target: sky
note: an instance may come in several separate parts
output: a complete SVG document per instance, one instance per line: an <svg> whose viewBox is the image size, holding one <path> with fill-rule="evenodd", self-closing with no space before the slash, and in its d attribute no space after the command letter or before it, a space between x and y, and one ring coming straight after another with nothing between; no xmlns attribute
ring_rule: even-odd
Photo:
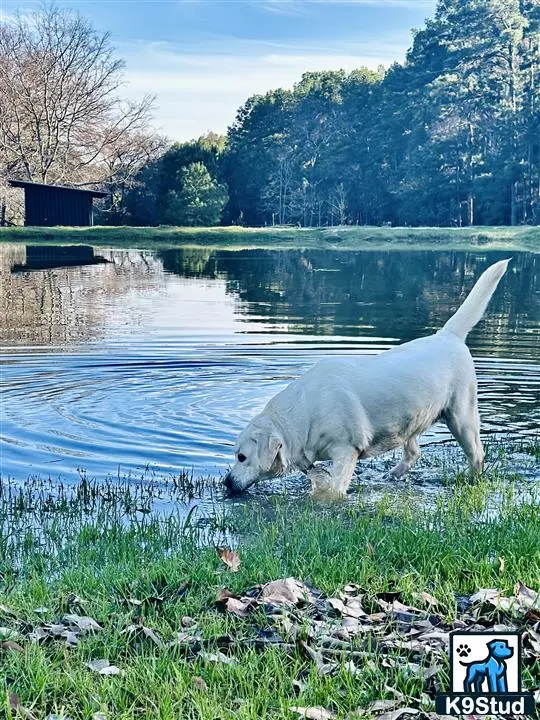
<svg viewBox="0 0 540 720"><path fill-rule="evenodd" d="M57 0L56 5L71 8L88 17L97 30L109 33L119 56L125 60L125 97L138 100L148 93L156 96L154 125L172 141L184 141L199 137L209 131L224 133L247 98L279 87L292 88L304 72L343 69L349 71L360 66L372 68L403 60L411 41L411 29L422 27L425 20L434 14L436 0ZM40 6L41 0L0 0L0 19L5 19L18 10L24 12Z"/></svg>

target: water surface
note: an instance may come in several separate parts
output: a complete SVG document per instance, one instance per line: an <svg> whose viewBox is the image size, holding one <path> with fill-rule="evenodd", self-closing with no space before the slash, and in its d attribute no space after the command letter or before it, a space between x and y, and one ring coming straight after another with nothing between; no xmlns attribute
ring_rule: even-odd
<svg viewBox="0 0 540 720"><path fill-rule="evenodd" d="M109 475L174 474L189 467L197 475L220 475L228 465L235 436L269 398L325 354L376 353L440 328L463 299L482 270L505 255L497 253L387 251L218 251L199 249L156 251L94 250L106 263L65 267L65 252L57 258L51 250L47 268L30 270L25 246L0 244L0 306L2 405L0 459L1 476L22 480L32 475L73 480L83 471L88 477L104 478ZM480 326L468 338L478 372L483 436L501 434L520 437L538 433L540 422L540 282L538 254L517 253ZM422 444L436 445L450 439L447 429L439 424L422 438Z"/></svg>

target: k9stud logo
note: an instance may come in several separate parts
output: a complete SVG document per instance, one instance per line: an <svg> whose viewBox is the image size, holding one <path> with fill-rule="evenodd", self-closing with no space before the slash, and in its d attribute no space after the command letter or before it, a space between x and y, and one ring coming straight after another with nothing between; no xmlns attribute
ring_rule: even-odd
<svg viewBox="0 0 540 720"><path fill-rule="evenodd" d="M534 714L534 701L532 693L522 692L521 685L521 636L517 633L471 632L457 631L450 634L450 658L451 692L447 694L441 694L436 697L436 708L438 713L444 715L460 715L464 714L513 716Z"/></svg>

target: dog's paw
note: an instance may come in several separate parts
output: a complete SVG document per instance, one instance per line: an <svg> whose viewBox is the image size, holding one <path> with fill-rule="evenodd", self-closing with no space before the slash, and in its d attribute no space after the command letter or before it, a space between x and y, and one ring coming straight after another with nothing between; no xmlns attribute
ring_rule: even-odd
<svg viewBox="0 0 540 720"><path fill-rule="evenodd" d="M465 658L469 656L471 652L471 648L467 645L466 644L462 644L457 647L456 651L459 656L460 657Z"/></svg>

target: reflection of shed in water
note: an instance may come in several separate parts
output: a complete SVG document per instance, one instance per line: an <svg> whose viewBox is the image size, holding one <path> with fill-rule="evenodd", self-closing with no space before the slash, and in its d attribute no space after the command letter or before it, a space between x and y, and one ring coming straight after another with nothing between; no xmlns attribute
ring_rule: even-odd
<svg viewBox="0 0 540 720"><path fill-rule="evenodd" d="M57 267L63 267L109 263L106 259L100 256L95 256L93 247L80 245L72 246L28 245L26 248L26 264L14 264L12 267L12 273L36 270L50 269Z"/></svg>

